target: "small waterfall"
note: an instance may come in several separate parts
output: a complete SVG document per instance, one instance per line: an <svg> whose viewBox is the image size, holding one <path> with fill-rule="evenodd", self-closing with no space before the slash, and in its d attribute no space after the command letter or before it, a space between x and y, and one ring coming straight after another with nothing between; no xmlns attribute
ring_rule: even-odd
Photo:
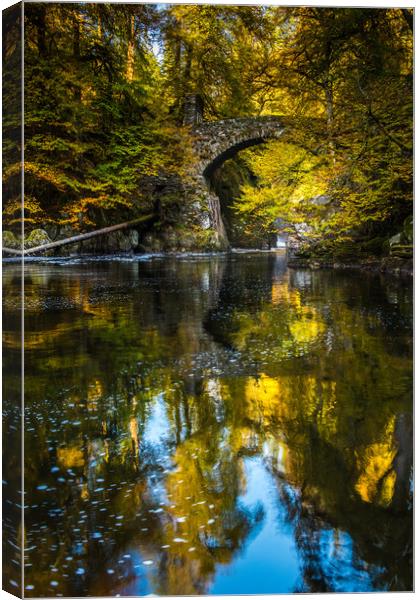
<svg viewBox="0 0 420 600"><path fill-rule="evenodd" d="M286 236L279 234L277 234L276 239L276 248L286 248L287 243Z"/></svg>

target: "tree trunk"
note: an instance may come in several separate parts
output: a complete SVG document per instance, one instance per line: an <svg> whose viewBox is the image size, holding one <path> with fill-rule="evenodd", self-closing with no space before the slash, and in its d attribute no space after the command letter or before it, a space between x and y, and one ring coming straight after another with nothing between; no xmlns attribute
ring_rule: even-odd
<svg viewBox="0 0 420 600"><path fill-rule="evenodd" d="M186 54L184 70L183 75L183 94L184 96L192 91L191 86L191 79L192 57L192 48L190 44L187 44L185 50Z"/></svg>
<svg viewBox="0 0 420 600"><path fill-rule="evenodd" d="M37 35L37 44L38 52L41 57L46 57L47 53L46 40L46 7L42 4L37 5L38 14L36 23Z"/></svg>
<svg viewBox="0 0 420 600"><path fill-rule="evenodd" d="M80 21L78 13L76 9L73 14L73 56L75 60L77 69L78 64L80 60ZM77 102L81 102L81 86L76 84L74 87L74 97Z"/></svg>
<svg viewBox="0 0 420 600"><path fill-rule="evenodd" d="M3 252L16 255L30 255L34 253L41 252L62 246L86 240L94 237L111 233L120 230L131 227L138 224L146 222L154 218L156 214L152 214L144 215L136 219L90 232L73 236L69 238L26 249L24 251L7 248L3 248Z"/></svg>
<svg viewBox="0 0 420 600"><path fill-rule="evenodd" d="M127 52L127 57L126 78L128 82L132 82L134 77L134 66L135 44L135 19L134 15L130 15L129 20L129 30Z"/></svg>

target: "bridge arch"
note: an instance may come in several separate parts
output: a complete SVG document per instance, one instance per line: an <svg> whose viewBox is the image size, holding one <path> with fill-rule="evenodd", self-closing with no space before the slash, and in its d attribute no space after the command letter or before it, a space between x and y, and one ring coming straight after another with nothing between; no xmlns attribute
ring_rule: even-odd
<svg viewBox="0 0 420 600"><path fill-rule="evenodd" d="M223 151L218 155L205 167L203 171L203 175L207 181L211 178L215 171L227 160L236 156L237 153L249 147L255 146L263 143L267 140L263 138L251 138L235 144Z"/></svg>
<svg viewBox="0 0 420 600"><path fill-rule="evenodd" d="M201 229L214 231L216 238L216 246L220 249L229 248L229 242L221 210L220 199L211 188L211 178L215 171L227 160L234 157L238 152L249 147L261 144L269 140L281 137L285 130L287 118L279 116L269 116L234 118L215 121L204 121L203 102L198 94L186 96L184 110L184 125L190 127L195 158L190 165L188 190L191 195L191 207L196 215L196 222Z"/></svg>
<svg viewBox="0 0 420 600"><path fill-rule="evenodd" d="M269 140L281 137L285 129L285 123L283 117L271 116L265 117L256 117L229 119L212 122L202 122L194 126L192 130L195 150L198 160L197 168L200 174L208 181L214 171L228 159L233 157L240 151L249 147L261 144Z"/></svg>

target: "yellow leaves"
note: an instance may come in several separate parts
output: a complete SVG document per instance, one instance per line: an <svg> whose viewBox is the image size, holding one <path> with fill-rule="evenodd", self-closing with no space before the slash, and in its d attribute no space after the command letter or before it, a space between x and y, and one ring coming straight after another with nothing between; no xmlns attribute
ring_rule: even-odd
<svg viewBox="0 0 420 600"><path fill-rule="evenodd" d="M97 224L94 218L95 210L109 209L119 202L113 201L107 194L101 194L97 196L82 197L70 203L67 207L67 212L68 218L58 220L61 225L71 225L77 229L88 226L96 226Z"/></svg>
<svg viewBox="0 0 420 600"><path fill-rule="evenodd" d="M103 394L103 390L101 381L97 380L90 384L88 389L87 396L87 409L90 411L96 411L97 409L98 402Z"/></svg>
<svg viewBox="0 0 420 600"><path fill-rule="evenodd" d="M327 195L332 176L331 167L325 156L316 156L298 145L283 141L275 140L268 144L265 151L258 153L248 151L243 153L251 170L259 177L259 187L248 185L242 186L240 198L235 202L235 208L237 212L248 215L251 220L256 216L265 217L273 222L278 217L282 218L289 223L300 223L311 218L311 224L319 218L320 207L313 202L314 198Z"/></svg>
<svg viewBox="0 0 420 600"><path fill-rule="evenodd" d="M22 165L21 161L16 163L12 164L3 169L3 181L5 182L10 178L17 175L21 177L22 171Z"/></svg>
<svg viewBox="0 0 420 600"><path fill-rule="evenodd" d="M84 465L84 456L82 450L77 446L68 446L70 447L58 448L57 451L57 461L59 465L63 468L68 469L66 468L83 467Z"/></svg>
<svg viewBox="0 0 420 600"><path fill-rule="evenodd" d="M300 318L290 322L289 325L289 329L295 341L300 344L307 344L313 341L325 332L326 327L323 321L317 318L315 311L309 307L304 307Z"/></svg>
<svg viewBox="0 0 420 600"><path fill-rule="evenodd" d="M382 440L372 444L357 453L358 463L361 473L355 485L355 489L358 493L363 501L371 503L375 502L386 507L391 502L393 495L396 475L393 469L393 463L396 453L396 448L394 440L395 415L387 423L383 432Z"/></svg>
<svg viewBox="0 0 420 600"><path fill-rule="evenodd" d="M257 378L248 378L245 389L245 396L249 406L256 405L264 413L268 412L270 415L273 411L273 405L275 406L280 401L280 385L278 380L270 377L263 373Z"/></svg>
<svg viewBox="0 0 420 600"><path fill-rule="evenodd" d="M378 496L378 503L382 506L388 506L391 502L394 495L395 486L396 478L396 471L392 469L385 477L382 482L379 498Z"/></svg>
<svg viewBox="0 0 420 600"><path fill-rule="evenodd" d="M24 170L25 176L30 175L57 188L57 190L64 191L65 187L61 174L50 165L43 165L25 161L24 166ZM21 163L15 163L3 170L3 180L5 181L14 176L21 175Z"/></svg>
<svg viewBox="0 0 420 600"><path fill-rule="evenodd" d="M301 300L301 296L299 290L290 288L287 281L279 282L275 281L272 286L271 298L274 305L285 303L292 306L295 310L299 312L302 306Z"/></svg>

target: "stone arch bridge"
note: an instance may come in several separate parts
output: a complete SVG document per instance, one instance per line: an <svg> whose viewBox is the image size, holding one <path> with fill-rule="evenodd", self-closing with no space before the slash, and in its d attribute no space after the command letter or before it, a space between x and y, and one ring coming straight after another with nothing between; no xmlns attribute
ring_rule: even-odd
<svg viewBox="0 0 420 600"><path fill-rule="evenodd" d="M285 128L284 119L276 116L237 118L221 120L213 122L203 122L192 127L193 145L198 159L196 167L202 175L207 178L228 159L234 156L243 149L263 143L269 139L278 138L283 134Z"/></svg>
<svg viewBox="0 0 420 600"><path fill-rule="evenodd" d="M220 248L226 248L229 244L221 213L219 197L210 190L209 181L212 173L228 159L236 155L240 150L263 143L270 139L280 138L286 128L286 118L278 116L270 116L226 119L215 121L203 121L202 103L199 96L189 96L186 100L185 108L184 125L190 126L195 157L190 166L189 173L192 182L191 199L200 226L205 229L213 229L215 233L215 245Z"/></svg>

